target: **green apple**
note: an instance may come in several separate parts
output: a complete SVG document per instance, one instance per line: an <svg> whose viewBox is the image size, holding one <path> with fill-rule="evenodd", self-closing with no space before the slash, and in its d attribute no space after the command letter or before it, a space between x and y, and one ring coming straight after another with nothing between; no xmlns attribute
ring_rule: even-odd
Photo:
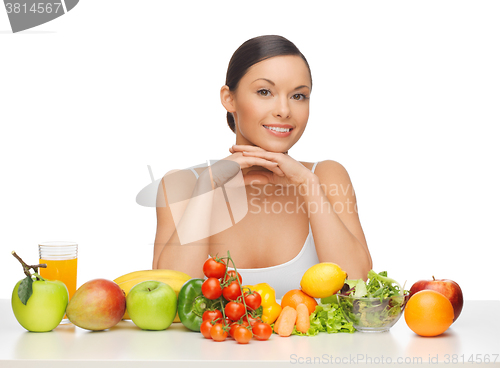
<svg viewBox="0 0 500 368"><path fill-rule="evenodd" d="M32 282L32 293L25 305L21 300L18 293L19 286L23 280L20 280L16 285L12 294L12 308L15 316L18 321L26 330L34 332L45 332L50 331L57 327L64 316L66 308L68 304L69 294L66 286L63 282L56 280L52 281L50 280L37 280Z"/></svg>
<svg viewBox="0 0 500 368"><path fill-rule="evenodd" d="M172 287L167 284L160 281L151 280L149 281L144 281L134 286L130 291L126 298L126 304L128 313L132 321L140 328L146 330L165 330L170 326L176 316L177 308L177 297L175 292Z"/></svg>

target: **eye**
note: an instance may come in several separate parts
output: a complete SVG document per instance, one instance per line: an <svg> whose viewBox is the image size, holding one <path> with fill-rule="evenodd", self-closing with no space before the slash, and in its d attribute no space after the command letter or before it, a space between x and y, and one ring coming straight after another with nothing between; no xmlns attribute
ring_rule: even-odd
<svg viewBox="0 0 500 368"><path fill-rule="evenodd" d="M270 95L270 91L266 89L260 89L262 90L258 90L257 93L262 96L268 96Z"/></svg>
<svg viewBox="0 0 500 368"><path fill-rule="evenodd" d="M303 94L296 94L292 96L292 99L299 100L304 100L308 98Z"/></svg>

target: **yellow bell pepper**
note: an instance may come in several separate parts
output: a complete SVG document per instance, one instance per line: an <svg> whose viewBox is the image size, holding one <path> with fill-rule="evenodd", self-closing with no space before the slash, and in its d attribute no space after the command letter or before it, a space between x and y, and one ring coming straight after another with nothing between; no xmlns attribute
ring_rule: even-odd
<svg viewBox="0 0 500 368"><path fill-rule="evenodd" d="M269 284L265 283L260 283L255 285L247 285L242 288L248 288L251 290L260 294L262 299L261 303L262 309L263 307L262 321L266 323L271 324L276 320L282 311L282 307L276 302L275 291Z"/></svg>

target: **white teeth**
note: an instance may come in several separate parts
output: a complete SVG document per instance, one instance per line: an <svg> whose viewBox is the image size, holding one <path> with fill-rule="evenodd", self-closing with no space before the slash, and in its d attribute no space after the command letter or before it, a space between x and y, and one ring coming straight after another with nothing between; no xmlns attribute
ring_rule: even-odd
<svg viewBox="0 0 500 368"><path fill-rule="evenodd" d="M290 128L287 129L287 128L270 127L264 125L265 128L276 131L281 132L286 132L290 131Z"/></svg>

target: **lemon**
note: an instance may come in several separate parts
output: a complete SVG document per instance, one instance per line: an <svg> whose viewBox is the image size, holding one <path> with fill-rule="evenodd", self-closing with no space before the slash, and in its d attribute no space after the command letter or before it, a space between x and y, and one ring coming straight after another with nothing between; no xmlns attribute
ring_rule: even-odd
<svg viewBox="0 0 500 368"><path fill-rule="evenodd" d="M310 267L304 274L300 284L303 291L310 296L317 298L324 298L332 295L339 291L343 287L347 274L337 264L330 262L322 262Z"/></svg>

